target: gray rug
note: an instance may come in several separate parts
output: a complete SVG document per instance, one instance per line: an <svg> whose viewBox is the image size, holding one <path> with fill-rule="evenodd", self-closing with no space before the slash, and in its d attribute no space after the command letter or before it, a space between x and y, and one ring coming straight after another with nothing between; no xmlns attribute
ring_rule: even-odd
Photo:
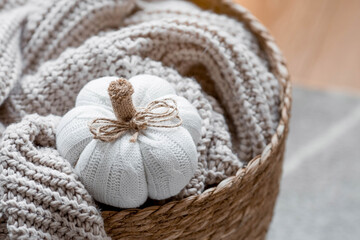
<svg viewBox="0 0 360 240"><path fill-rule="evenodd" d="M280 195L277 204L273 220L267 240L335 240L360 239L360 96L349 96L339 93L332 93L295 88L293 94L293 106L290 133L288 140Z"/></svg>

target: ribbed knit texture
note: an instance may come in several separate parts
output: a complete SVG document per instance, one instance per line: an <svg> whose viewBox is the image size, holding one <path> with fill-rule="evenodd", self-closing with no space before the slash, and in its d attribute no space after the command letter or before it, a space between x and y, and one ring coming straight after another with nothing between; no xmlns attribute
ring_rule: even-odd
<svg viewBox="0 0 360 240"><path fill-rule="evenodd" d="M88 81L105 76L119 76L127 78L140 74L151 74L165 79L171 83L179 96L184 97L197 108L202 120L201 139L197 146L199 156L197 169L194 176L178 196L180 198L201 193L209 185L218 183L229 176L234 175L244 162L261 153L273 134L279 118L279 82L269 70L267 60L257 41L241 22L209 12L201 11L190 3L179 1L155 1L113 0L97 1L93 0L13 1L0 2L0 48L2 53L0 59L0 122L6 125L16 122L28 114L35 113L42 115L52 114L62 116L74 106L76 97L80 90ZM199 83L213 82L214 86L204 92ZM31 7L25 5L31 2Z"/></svg>
<svg viewBox="0 0 360 240"><path fill-rule="evenodd" d="M117 77L106 77L94 80L85 85L78 95L76 101L76 106L63 117L58 126L56 141L57 149L72 165L90 194L99 202L121 208L134 208L144 204L148 197L159 200L167 199L178 194L188 183L193 176L197 167L198 159L196 146L201 137L201 119L196 108L184 98L176 95L172 86L163 79L149 75L139 75L129 79L134 91L131 98L136 109L145 108L151 101L172 98L176 103L182 123L178 128L162 128L150 127L140 131L136 141L129 142L134 132L130 130L112 142L103 142L97 139L93 139L93 135L90 133L88 123L97 118L116 119L111 101L109 97L108 88L111 82L116 81ZM161 124L170 123L166 121Z"/></svg>
<svg viewBox="0 0 360 240"><path fill-rule="evenodd" d="M92 198L73 171L69 162L60 156L54 148L55 142L55 130L60 118L55 116L41 117L34 115L29 115L22 121L7 128L0 144L0 218L0 239L4 239L7 234L10 239L77 239L82 238L103 240L106 236L102 218Z"/></svg>

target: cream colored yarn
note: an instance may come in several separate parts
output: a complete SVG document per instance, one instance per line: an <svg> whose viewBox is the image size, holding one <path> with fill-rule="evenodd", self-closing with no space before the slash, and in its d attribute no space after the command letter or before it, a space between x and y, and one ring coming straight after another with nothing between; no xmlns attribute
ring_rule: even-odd
<svg viewBox="0 0 360 240"><path fill-rule="evenodd" d="M55 130L60 118L54 116L42 117L35 115L29 115L19 123L8 127L4 134L0 147L0 239L4 239L6 234L11 239L86 239L105 239L106 235L101 215L91 197L72 169L69 162L61 157L54 148L55 142Z"/></svg>
<svg viewBox="0 0 360 240"><path fill-rule="evenodd" d="M63 115L74 106L76 95L88 81L105 76L119 76L127 78L140 74L152 74L167 80L172 84L178 95L185 97L197 108L202 119L202 137L197 147L199 156L197 169L193 178L180 194L178 198L201 193L209 185L219 183L222 179L235 174L242 164L259 154L270 140L278 121L279 99L279 85L277 80L269 70L266 58L257 41L242 23L228 17L202 11L188 2L167 0L163 1L110 0L100 1L86 0L16 1L0 2L0 47L4 53L0 57L0 122L6 125L13 123L30 113ZM209 90L215 90L222 102L217 102L215 95L211 96L203 91L198 81L214 87ZM31 7L20 7L32 2ZM224 116L228 116L226 122Z"/></svg>

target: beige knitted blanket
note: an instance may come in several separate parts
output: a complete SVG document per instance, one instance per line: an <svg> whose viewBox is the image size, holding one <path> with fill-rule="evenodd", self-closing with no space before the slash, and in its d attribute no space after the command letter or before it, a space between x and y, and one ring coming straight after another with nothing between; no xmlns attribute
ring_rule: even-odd
<svg viewBox="0 0 360 240"><path fill-rule="evenodd" d="M0 134L2 138L0 142L0 238L5 235L12 239L42 238L47 239L101 239L106 236L100 214L95 204L66 161L59 155L54 147L54 130L60 117L73 107L78 92L89 81L104 76L119 76L127 78L140 74L152 74L167 80L173 85L179 95L185 97L197 108L202 120L202 138L197 147L199 155L198 168L193 178L176 198L181 198L201 193L208 187L232 175L249 160L260 153L270 140L278 121L279 87L278 81L269 70L266 57L255 38L242 23L228 17L200 10L192 4L184 1L88 0L9 0L0 2Z"/></svg>

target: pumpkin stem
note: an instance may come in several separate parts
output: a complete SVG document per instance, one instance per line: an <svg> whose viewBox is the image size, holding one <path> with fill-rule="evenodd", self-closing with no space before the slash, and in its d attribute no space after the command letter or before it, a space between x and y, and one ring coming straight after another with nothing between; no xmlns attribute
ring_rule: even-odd
<svg viewBox="0 0 360 240"><path fill-rule="evenodd" d="M111 82L108 88L108 92L111 100L112 105L116 118L123 121L128 122L132 119L136 112L136 110L134 106L132 101L132 97L131 97L134 92L133 86L130 82L123 78Z"/></svg>

